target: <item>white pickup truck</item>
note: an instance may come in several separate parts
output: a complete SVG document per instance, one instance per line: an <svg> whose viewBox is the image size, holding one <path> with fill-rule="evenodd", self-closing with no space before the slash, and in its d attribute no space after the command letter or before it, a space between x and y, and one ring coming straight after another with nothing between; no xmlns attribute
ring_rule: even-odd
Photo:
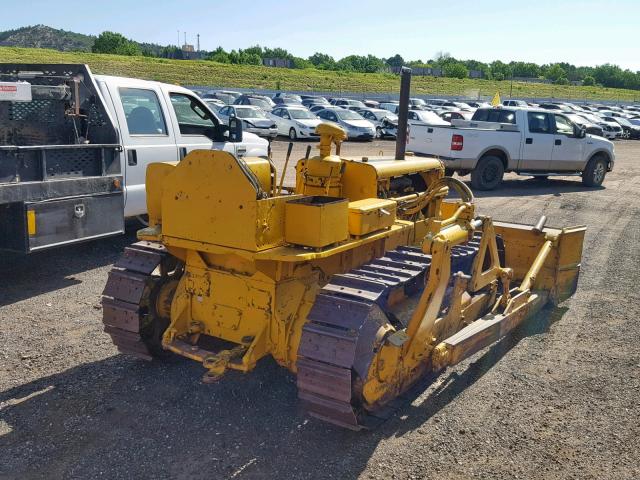
<svg viewBox="0 0 640 480"><path fill-rule="evenodd" d="M227 151L237 156L268 156L268 142L250 133L243 132L240 122L234 120L228 125L222 124L208 106L191 91L181 87L157 82L92 74L87 65L43 64L0 64L0 249L28 253L61 245L119 234L124 231L124 218L146 214L145 174L147 165L152 162L180 160L193 149L211 149Z"/></svg>
<svg viewBox="0 0 640 480"><path fill-rule="evenodd" d="M438 126L419 121L409 121L409 136L407 149L417 154L436 156L442 160L449 176L455 172L463 176L471 173L472 187L479 190L490 190L499 186L505 172L514 172L521 175L545 178L551 175L581 175L583 184L591 187L601 185L607 172L612 170L615 159L613 143L601 137L588 134L563 114L541 109L496 107L478 109L471 120L454 120L451 126Z"/></svg>

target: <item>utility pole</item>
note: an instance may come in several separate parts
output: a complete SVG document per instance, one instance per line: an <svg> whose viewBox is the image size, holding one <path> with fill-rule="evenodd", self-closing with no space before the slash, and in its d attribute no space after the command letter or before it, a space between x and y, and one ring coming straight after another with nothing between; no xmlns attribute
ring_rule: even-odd
<svg viewBox="0 0 640 480"><path fill-rule="evenodd" d="M187 38L186 33L187 33L185 30L184 35L184 45L188 44L187 43Z"/></svg>
<svg viewBox="0 0 640 480"><path fill-rule="evenodd" d="M178 38L177 47L180 47L180 31L179 29L177 30L178 34Z"/></svg>
<svg viewBox="0 0 640 480"><path fill-rule="evenodd" d="M197 37L197 52L201 51L200 50L200 35L198 32Z"/></svg>

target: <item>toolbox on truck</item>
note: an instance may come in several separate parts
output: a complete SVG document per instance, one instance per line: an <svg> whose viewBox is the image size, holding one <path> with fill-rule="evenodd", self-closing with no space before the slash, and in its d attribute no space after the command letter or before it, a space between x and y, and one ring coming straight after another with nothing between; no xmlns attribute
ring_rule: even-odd
<svg viewBox="0 0 640 480"><path fill-rule="evenodd" d="M124 192L121 168L121 147L116 129L88 67L84 65L0 64L0 211L0 250L11 250L26 253L42 249L122 233L124 232Z"/></svg>

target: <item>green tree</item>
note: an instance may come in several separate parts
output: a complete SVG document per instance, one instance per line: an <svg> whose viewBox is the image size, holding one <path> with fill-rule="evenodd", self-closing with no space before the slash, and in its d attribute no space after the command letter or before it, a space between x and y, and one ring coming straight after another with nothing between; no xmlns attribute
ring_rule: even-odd
<svg viewBox="0 0 640 480"><path fill-rule="evenodd" d="M314 64L310 61L306 59L298 57L294 57L290 60L292 60L292 68L299 69L313 68Z"/></svg>
<svg viewBox="0 0 640 480"><path fill-rule="evenodd" d="M503 81L505 78L504 74L502 72L498 72L494 74L493 73L492 77L494 80L499 81Z"/></svg>
<svg viewBox="0 0 640 480"><path fill-rule="evenodd" d="M468 77L469 71L465 65L456 61L455 63L446 63L443 67L443 72L446 77L463 79Z"/></svg>
<svg viewBox="0 0 640 480"><path fill-rule="evenodd" d="M590 75L585 75L582 81L584 86L594 86L596 82L594 77Z"/></svg>
<svg viewBox="0 0 640 480"><path fill-rule="evenodd" d="M91 52L134 56L143 55L139 45L120 34L115 32L105 31L100 34L96 39Z"/></svg>
<svg viewBox="0 0 640 480"><path fill-rule="evenodd" d="M317 52L308 58L308 60L319 69L328 70L333 70L337 69L335 59L329 55L322 53Z"/></svg>
<svg viewBox="0 0 640 480"><path fill-rule="evenodd" d="M231 63L229 55L222 47L218 47L218 48L207 55L206 59L208 60L220 63L224 63L226 64Z"/></svg>
<svg viewBox="0 0 640 480"><path fill-rule="evenodd" d="M391 57L386 60L386 64L391 67L402 67L405 63L405 62L403 58L400 54L395 54L395 55Z"/></svg>
<svg viewBox="0 0 640 480"><path fill-rule="evenodd" d="M571 82L569 80L566 76L562 76L554 81L555 84L560 85L567 85Z"/></svg>
<svg viewBox="0 0 640 480"><path fill-rule="evenodd" d="M566 78L567 76L565 71L560 65L556 63L557 64L550 65L544 74L545 78L546 78L555 82L561 78Z"/></svg>

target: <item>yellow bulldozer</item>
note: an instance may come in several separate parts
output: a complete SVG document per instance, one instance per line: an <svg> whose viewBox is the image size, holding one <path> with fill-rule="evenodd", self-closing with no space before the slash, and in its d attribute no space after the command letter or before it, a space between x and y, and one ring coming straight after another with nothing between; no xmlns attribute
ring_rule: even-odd
<svg viewBox="0 0 640 480"><path fill-rule="evenodd" d="M219 381L227 369L249 372L267 355L296 375L299 397L309 414L351 429L373 426L386 417L401 397L428 375L454 364L494 342L550 302L558 303L574 293L579 272L585 227L554 228L498 222L476 213L472 193L462 181L445 176L442 161L434 158L346 157L331 153L346 137L341 128L321 123L319 155L297 161L295 187L283 188L269 158L238 158L220 151L194 151L179 162L156 163L148 166L146 182L149 226L138 232L139 242L127 247L109 275L103 296L104 327L120 351L147 359L172 352L203 363L205 382Z"/></svg>

